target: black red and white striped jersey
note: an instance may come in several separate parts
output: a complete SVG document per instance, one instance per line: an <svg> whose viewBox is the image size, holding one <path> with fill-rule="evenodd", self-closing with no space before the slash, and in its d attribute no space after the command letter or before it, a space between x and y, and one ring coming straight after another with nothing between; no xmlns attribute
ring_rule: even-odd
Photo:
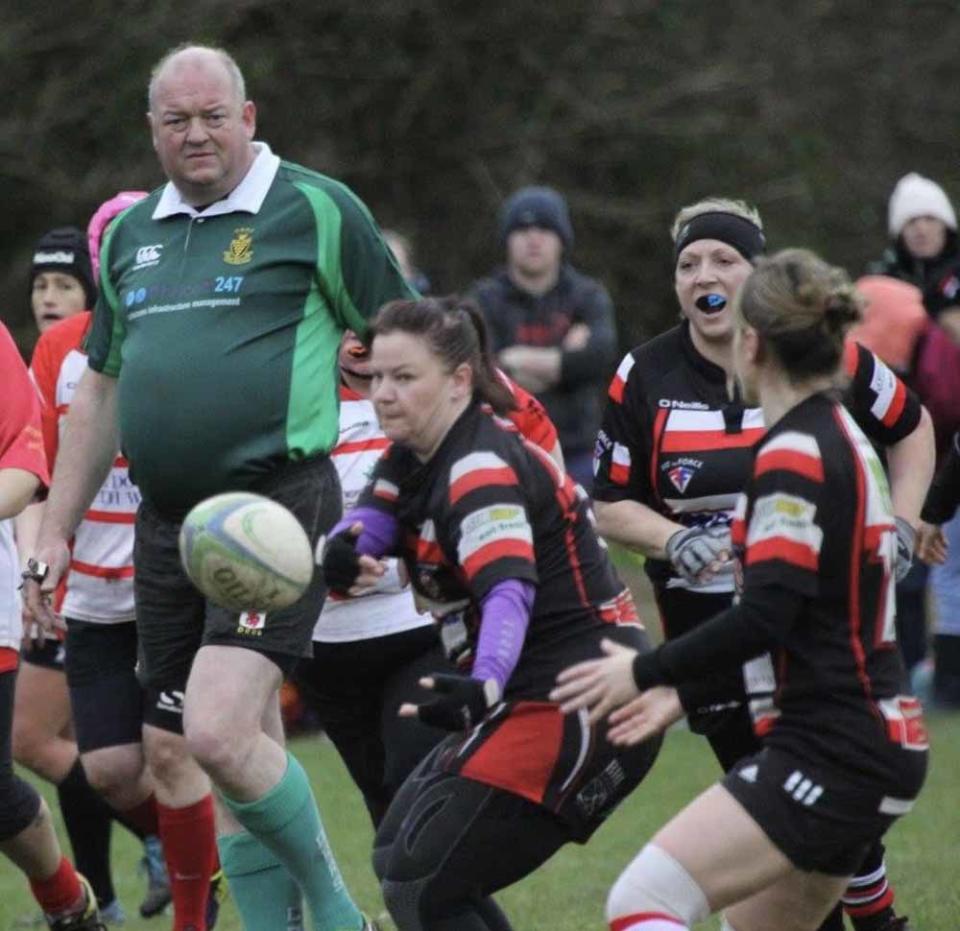
<svg viewBox="0 0 960 931"><path fill-rule="evenodd" d="M822 393L797 405L773 426L758 446L747 486L737 505L731 531L738 564L738 588L745 592L768 591L767 604L779 597L801 596L803 607L773 653L777 686L774 713L759 708L761 728L768 744L815 754L824 762L854 766L889 782L901 771L898 753L926 748L926 738L918 702L900 696L904 673L897 646L894 623L897 538L889 491L879 456L845 407Z"/></svg>
<svg viewBox="0 0 960 931"><path fill-rule="evenodd" d="M725 371L699 354L690 337L688 323L684 323L627 354L622 361L611 384L603 422L596 444L594 498L599 501L636 500L686 526L729 525L736 500L749 475L754 446L765 433L761 410L745 406L736 392L731 399ZM919 421L921 409L918 401L887 366L864 347L850 343L844 357L844 369L850 382L843 399L864 431L875 442L886 446L911 433ZM667 561L647 559L646 568L656 589L686 588L701 594L732 594L732 576L719 576L704 585L692 585L675 574ZM712 603L705 617L716 610Z"/></svg>
<svg viewBox="0 0 960 931"><path fill-rule="evenodd" d="M474 404L457 420L430 461L422 465L409 450L395 443L380 460L359 504L389 513L400 524L400 549L417 596L436 616L464 611L471 637L476 637L480 602L496 583L514 578L536 585L536 595L522 654L506 688L505 697L546 699L558 670L581 658L599 655L598 640L617 626L631 626L640 634L639 621L629 592L618 578L597 535L586 496L541 448L527 441Z"/></svg>

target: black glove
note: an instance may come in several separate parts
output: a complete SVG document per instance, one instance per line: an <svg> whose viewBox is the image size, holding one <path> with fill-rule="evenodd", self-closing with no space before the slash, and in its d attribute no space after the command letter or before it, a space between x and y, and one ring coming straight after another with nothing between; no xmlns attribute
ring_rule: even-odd
<svg viewBox="0 0 960 931"><path fill-rule="evenodd" d="M356 544L360 532L352 527L348 527L327 540L323 553L322 565L325 582L330 590L343 595L347 594L360 574L359 556L356 551Z"/></svg>
<svg viewBox="0 0 960 931"><path fill-rule="evenodd" d="M677 573L690 583L697 583L702 572L716 562L724 562L732 558L732 548L729 528L725 527L704 528L700 527L691 527L674 533L667 541L665 549L667 556Z"/></svg>
<svg viewBox="0 0 960 931"><path fill-rule="evenodd" d="M916 531L908 521L899 516L895 518L897 541L897 555L895 569L895 578L896 582L902 581L912 568L916 539Z"/></svg>
<svg viewBox="0 0 960 931"><path fill-rule="evenodd" d="M483 718L491 707L499 701L499 686L493 678L484 682L462 675L438 673L433 675L433 689L440 697L418 707L418 717L424 723L452 731L469 730Z"/></svg>

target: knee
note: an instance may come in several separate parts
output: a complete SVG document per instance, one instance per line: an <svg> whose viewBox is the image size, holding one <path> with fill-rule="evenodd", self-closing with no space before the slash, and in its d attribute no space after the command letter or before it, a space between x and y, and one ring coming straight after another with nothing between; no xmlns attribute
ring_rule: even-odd
<svg viewBox="0 0 960 931"><path fill-rule="evenodd" d="M111 748L83 754L82 761L88 783L98 792L108 798L122 792L139 783L143 774L144 761L140 750Z"/></svg>
<svg viewBox="0 0 960 931"><path fill-rule="evenodd" d="M155 781L168 789L172 789L179 784L184 770L191 765L185 739L182 735L156 730L144 741L144 752L147 765Z"/></svg>
<svg viewBox="0 0 960 931"><path fill-rule="evenodd" d="M24 831L36 818L42 807L42 800L34 788L28 783L16 776L8 767L4 767L0 773L0 843L11 840Z"/></svg>
<svg viewBox="0 0 960 931"><path fill-rule="evenodd" d="M606 906L606 914L608 922L639 912L660 912L680 920L687 926L692 926L710 915L710 908L704 893L696 882L678 861L655 845L648 844L618 878L609 894Z"/></svg>
<svg viewBox="0 0 960 931"><path fill-rule="evenodd" d="M242 770L252 748L252 741L242 729L213 720L200 717L187 722L185 728L186 747L189 753L204 770L215 779L219 776L236 773Z"/></svg>
<svg viewBox="0 0 960 931"><path fill-rule="evenodd" d="M381 891L385 905L396 926L402 929L415 929L424 927L424 916L422 912L422 900L424 882L420 881L397 881L384 878L381 882Z"/></svg>

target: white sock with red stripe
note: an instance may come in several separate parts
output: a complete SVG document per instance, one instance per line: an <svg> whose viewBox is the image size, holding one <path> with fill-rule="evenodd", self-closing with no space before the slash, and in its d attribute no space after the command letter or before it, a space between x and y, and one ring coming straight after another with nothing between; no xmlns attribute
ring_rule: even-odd
<svg viewBox="0 0 960 931"><path fill-rule="evenodd" d="M710 914L709 904L698 884L678 861L657 846L649 843L626 868L613 886L608 897L606 913L611 931L686 931Z"/></svg>

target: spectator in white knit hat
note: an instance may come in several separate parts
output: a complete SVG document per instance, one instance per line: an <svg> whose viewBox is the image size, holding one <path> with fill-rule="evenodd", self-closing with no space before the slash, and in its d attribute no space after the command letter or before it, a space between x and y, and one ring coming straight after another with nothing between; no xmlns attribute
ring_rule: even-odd
<svg viewBox="0 0 960 931"><path fill-rule="evenodd" d="M922 175L910 172L898 181L889 199L888 230L891 242L881 262L871 267L872 272L896 278L920 286L926 311L955 342L960 343L960 251L955 210L942 187ZM923 629L925 622L924 594L927 589L935 607L933 699L942 706L960 708L960 515L944 523L942 532L950 547L945 563L932 567L928 579L926 567L917 562L909 575L897 586L897 618L899 631ZM946 363L935 353L938 330L932 326L915 346L907 378L932 414L938 438L938 459L945 451L946 443L960 420L960 411L942 403L943 389L932 395L930 380L924 381L922 374L952 364L948 348L940 348ZM917 664L916 671L920 677L924 668ZM940 347L949 347L948 340L941 340Z"/></svg>
<svg viewBox="0 0 960 931"><path fill-rule="evenodd" d="M890 243L881 260L870 267L872 273L886 275L914 284L923 290L925 309L960 342L960 250L958 246L956 213L950 200L942 187L934 181L912 171L899 179L891 195L888 208L888 229Z"/></svg>

